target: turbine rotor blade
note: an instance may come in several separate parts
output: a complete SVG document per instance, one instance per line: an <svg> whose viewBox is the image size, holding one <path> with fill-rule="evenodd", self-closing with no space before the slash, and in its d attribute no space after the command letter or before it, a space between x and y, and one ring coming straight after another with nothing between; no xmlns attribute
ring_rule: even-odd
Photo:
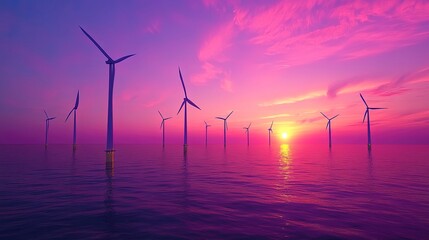
<svg viewBox="0 0 429 240"><path fill-rule="evenodd" d="M77 109L79 104L79 89L77 95L74 109Z"/></svg>
<svg viewBox="0 0 429 240"><path fill-rule="evenodd" d="M367 108L368 108L368 105L363 97L361 93L360 92L360 96Z"/></svg>
<svg viewBox="0 0 429 240"><path fill-rule="evenodd" d="M333 117L330 119L328 120L331 120L335 118L341 114L337 114L337 115Z"/></svg>
<svg viewBox="0 0 429 240"><path fill-rule="evenodd" d="M386 109L388 108L368 108L371 110L375 110Z"/></svg>
<svg viewBox="0 0 429 240"><path fill-rule="evenodd" d="M197 105L190 100L191 99L186 98L186 101L193 106L198 109L201 110Z"/></svg>
<svg viewBox="0 0 429 240"><path fill-rule="evenodd" d="M227 120L221 117L214 117L221 120Z"/></svg>
<svg viewBox="0 0 429 240"><path fill-rule="evenodd" d="M329 120L329 118L322 112L320 112L325 118Z"/></svg>
<svg viewBox="0 0 429 240"><path fill-rule="evenodd" d="M47 120L49 118L47 113L44 109L44 112L46 116Z"/></svg>
<svg viewBox="0 0 429 240"><path fill-rule="evenodd" d="M96 46L103 54L104 55L108 58L109 61L113 61L113 60L101 47L82 27L80 27L81 29L84 33Z"/></svg>
<svg viewBox="0 0 429 240"><path fill-rule="evenodd" d="M184 91L186 99L187 98L187 94L183 78L182 76L180 66L179 68L179 74L183 89Z"/></svg>
<svg viewBox="0 0 429 240"><path fill-rule="evenodd" d="M365 112L363 119L363 121L364 123L369 110L367 109Z"/></svg>
<svg viewBox="0 0 429 240"><path fill-rule="evenodd" d="M160 111L158 109L158 112L162 119L164 119L164 118Z"/></svg>
<svg viewBox="0 0 429 240"><path fill-rule="evenodd" d="M178 112L176 113L179 114L182 108L186 102L184 99L180 107Z"/></svg>
<svg viewBox="0 0 429 240"><path fill-rule="evenodd" d="M163 119L160 126L160 130L164 124L164 120Z"/></svg>
<svg viewBox="0 0 429 240"><path fill-rule="evenodd" d="M162 120L167 120L172 118L173 117L168 117Z"/></svg>
<svg viewBox="0 0 429 240"><path fill-rule="evenodd" d="M270 127L271 130L273 125L273 120Z"/></svg>
<svg viewBox="0 0 429 240"><path fill-rule="evenodd" d="M65 121L66 122L70 116L71 114L75 109L74 107L69 113L66 118Z"/></svg>
<svg viewBox="0 0 429 240"><path fill-rule="evenodd" d="M130 54L132 55L128 55L120 58L114 61L115 65L117 63L119 63L126 59L135 55L136 54Z"/></svg>
<svg viewBox="0 0 429 240"><path fill-rule="evenodd" d="M231 113L230 112L226 118L227 120L233 112L232 110Z"/></svg>
<svg viewBox="0 0 429 240"><path fill-rule="evenodd" d="M327 129L330 124L330 121L328 121L325 129Z"/></svg>

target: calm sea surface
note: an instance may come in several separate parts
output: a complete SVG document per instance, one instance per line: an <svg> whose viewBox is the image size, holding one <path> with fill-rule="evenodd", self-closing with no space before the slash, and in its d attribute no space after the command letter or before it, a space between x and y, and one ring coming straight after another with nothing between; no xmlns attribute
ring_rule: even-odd
<svg viewBox="0 0 429 240"><path fill-rule="evenodd" d="M281 145L265 146L230 146L226 149L218 145L208 146L190 145L185 156L182 146L168 145L164 148L156 145L116 145L114 165L107 164L103 145L80 145L74 154L70 145L51 145L46 151L42 145L0 145L0 239L285 239L429 239L429 145L375 145L370 155L364 145L334 145L330 152L326 146Z"/></svg>

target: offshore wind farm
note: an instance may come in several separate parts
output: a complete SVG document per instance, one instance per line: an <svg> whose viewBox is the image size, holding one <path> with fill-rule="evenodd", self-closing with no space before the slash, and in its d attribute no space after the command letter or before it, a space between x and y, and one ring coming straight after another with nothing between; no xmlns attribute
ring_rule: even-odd
<svg viewBox="0 0 429 240"><path fill-rule="evenodd" d="M0 2L0 51L2 55L0 90L0 226L0 239L427 239L429 207L429 105L425 99L429 85L429 31L429 3L423 0L362 2L272 1L93 1L54 2L43 0L35 2L6 0ZM108 72L100 63L100 51L108 68ZM56 121L57 116L63 116L66 121Z"/></svg>

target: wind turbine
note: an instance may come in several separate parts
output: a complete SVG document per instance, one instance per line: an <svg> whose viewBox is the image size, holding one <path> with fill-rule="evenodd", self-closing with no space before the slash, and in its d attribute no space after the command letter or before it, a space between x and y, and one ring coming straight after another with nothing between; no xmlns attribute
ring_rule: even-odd
<svg viewBox="0 0 429 240"><path fill-rule="evenodd" d="M272 120L272 122L269 129L268 128L269 138L269 145L271 145L271 132L274 132L272 130L273 122Z"/></svg>
<svg viewBox="0 0 429 240"><path fill-rule="evenodd" d="M366 110L363 118L363 122L365 122L365 118L367 118L367 122L368 136L368 149L371 149L371 142L370 125L370 111L368 110L374 110L387 109L385 108L377 108L369 107L362 95L361 93L360 96L364 103L366 107Z"/></svg>
<svg viewBox="0 0 429 240"><path fill-rule="evenodd" d="M227 124L227 120L233 112L232 110L231 113L229 113L227 117L224 118L220 117L216 117L216 118L224 121L224 147L226 147L226 131L228 128Z"/></svg>
<svg viewBox="0 0 429 240"><path fill-rule="evenodd" d="M326 130L327 129L329 125L329 146L331 149L331 120L337 117L338 116L340 115L338 114L335 116L331 118L329 118L324 114L321 112L320 112L328 121L326 126Z"/></svg>
<svg viewBox="0 0 429 240"><path fill-rule="evenodd" d="M158 110L160 117L161 115L162 120L160 128L162 128L162 136L163 148L165 145L165 121L169 119L171 119L171 117L164 118L160 111Z"/></svg>
<svg viewBox="0 0 429 240"><path fill-rule="evenodd" d="M115 64L118 63L136 54L127 55L116 60L113 60L101 47L82 27L80 27L83 32L96 46L103 54L107 59L106 64L110 65L109 66L109 81L108 104L108 114L107 133L107 137L106 152L112 152L114 151L113 146L113 89L115 73Z"/></svg>
<svg viewBox="0 0 429 240"><path fill-rule="evenodd" d="M205 141L206 147L208 142L207 140L209 138L207 137L208 135L208 127L212 126L210 125L208 125L206 121L204 121L205 125L205 133L206 133L205 137Z"/></svg>
<svg viewBox="0 0 429 240"><path fill-rule="evenodd" d="M243 127L243 130L244 128L247 135L247 144L249 147L249 131L251 124L251 123L247 126L249 127Z"/></svg>
<svg viewBox="0 0 429 240"><path fill-rule="evenodd" d="M46 111L44 109L45 116L46 114L45 127L46 130L45 135L45 148L47 147L48 139L49 122L50 121L56 118L57 117L49 117Z"/></svg>
<svg viewBox="0 0 429 240"><path fill-rule="evenodd" d="M66 122L70 116L73 111L74 114L74 122L73 139L73 148L75 151L76 147L76 113L79 103L79 91L78 91L75 103L75 105L71 110L67 116L65 120Z"/></svg>
<svg viewBox="0 0 429 240"><path fill-rule="evenodd" d="M182 85L184 92L185 96L177 114L179 114L183 106L184 106L184 147L187 147L187 105L188 103L192 106L200 110L201 110L198 106L189 99L188 99L186 90L181 71L179 66L179 74Z"/></svg>

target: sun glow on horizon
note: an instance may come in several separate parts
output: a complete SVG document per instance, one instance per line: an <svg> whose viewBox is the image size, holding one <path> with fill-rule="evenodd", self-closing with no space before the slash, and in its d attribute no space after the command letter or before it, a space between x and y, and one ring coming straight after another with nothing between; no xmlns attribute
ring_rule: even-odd
<svg viewBox="0 0 429 240"><path fill-rule="evenodd" d="M288 133L284 132L283 132L281 136L283 140L284 139L287 139L288 137Z"/></svg>

